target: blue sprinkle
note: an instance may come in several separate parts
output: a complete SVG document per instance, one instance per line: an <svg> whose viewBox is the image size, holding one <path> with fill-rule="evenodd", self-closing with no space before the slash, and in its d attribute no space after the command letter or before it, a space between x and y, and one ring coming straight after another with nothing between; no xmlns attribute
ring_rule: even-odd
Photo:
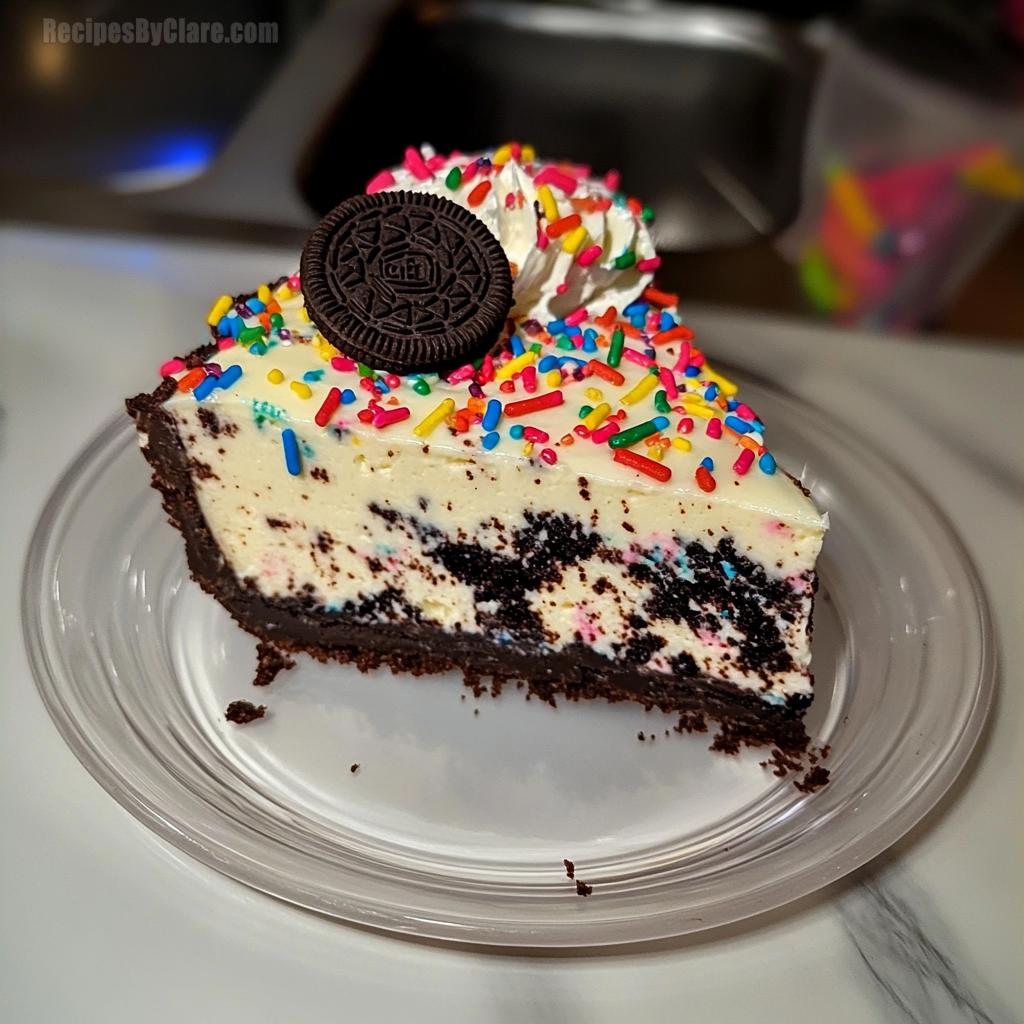
<svg viewBox="0 0 1024 1024"><path fill-rule="evenodd" d="M727 407L728 411L732 412L737 408L739 403L734 399L727 399Z"/></svg>
<svg viewBox="0 0 1024 1024"><path fill-rule="evenodd" d="M257 298L251 298L245 302L252 314L255 315L265 311L266 306L262 301Z"/></svg>
<svg viewBox="0 0 1024 1024"><path fill-rule="evenodd" d="M219 336L232 336L231 331L231 319L226 315L220 318L217 325L217 332Z"/></svg>
<svg viewBox="0 0 1024 1024"><path fill-rule="evenodd" d="M574 337L583 335L582 329L578 326L567 326L564 331L567 336Z"/></svg>
<svg viewBox="0 0 1024 1024"><path fill-rule="evenodd" d="M498 425L502 414L503 407L501 401L494 399L488 401L482 423L483 429L489 432L493 432ZM493 447L493 444L487 446L485 438L485 447ZM496 434L492 435L497 438Z"/></svg>
<svg viewBox="0 0 1024 1024"><path fill-rule="evenodd" d="M553 337L564 332L566 327L564 319L550 321L546 326L547 332Z"/></svg>
<svg viewBox="0 0 1024 1024"><path fill-rule="evenodd" d="M635 301L624 308L623 314L628 317L632 317L637 314L644 314L649 307L649 303L642 301Z"/></svg>
<svg viewBox="0 0 1024 1024"><path fill-rule="evenodd" d="M500 435L496 432L493 431L486 434L482 439L481 444L485 449L490 450L494 448L500 441Z"/></svg>
<svg viewBox="0 0 1024 1024"><path fill-rule="evenodd" d="M760 456L759 463L759 468L767 475L773 475L776 470L776 461L770 453L766 452Z"/></svg>
<svg viewBox="0 0 1024 1024"><path fill-rule="evenodd" d="M714 472L714 463L712 457L706 457L701 461L701 465L706 468L710 472Z"/></svg>
<svg viewBox="0 0 1024 1024"><path fill-rule="evenodd" d="M721 562L721 567L726 576L730 579L736 578L737 573L732 564L726 561Z"/></svg>
<svg viewBox="0 0 1024 1024"><path fill-rule="evenodd" d="M352 403L357 399L355 393L350 389L343 389L341 397L341 401L344 406Z"/></svg>
<svg viewBox="0 0 1024 1024"><path fill-rule="evenodd" d="M714 400L718 394L718 388L716 384L712 383L707 388L704 393L705 400Z"/></svg>
<svg viewBox="0 0 1024 1024"><path fill-rule="evenodd" d="M784 696L771 692L769 692L760 694L762 701L771 705L786 705L786 700Z"/></svg>
<svg viewBox="0 0 1024 1024"><path fill-rule="evenodd" d="M298 476L301 472L301 460L296 435L292 429L287 428L282 431L282 442L284 450L286 466L288 473L293 476Z"/></svg>
<svg viewBox="0 0 1024 1024"><path fill-rule="evenodd" d="M257 341L250 346L248 350L251 354L262 356L266 353L267 347L265 343L261 341Z"/></svg>
<svg viewBox="0 0 1024 1024"><path fill-rule="evenodd" d="M595 339L585 335L582 350L587 353L593 353L598 351L598 347ZM587 335L593 333L588 330Z"/></svg>
<svg viewBox="0 0 1024 1024"><path fill-rule="evenodd" d="M217 380L217 386L223 389L229 388L241 378L243 372L241 366L234 364L223 371L223 372Z"/></svg>
<svg viewBox="0 0 1024 1024"><path fill-rule="evenodd" d="M676 325L675 319L673 317L669 312L663 311L660 318L659 329L662 331L668 330Z"/></svg>
<svg viewBox="0 0 1024 1024"><path fill-rule="evenodd" d="M655 348L645 348L643 351L644 355L651 359L655 359L657 354Z"/></svg>
<svg viewBox="0 0 1024 1024"><path fill-rule="evenodd" d="M557 356L549 355L542 358L538 364L537 368L539 373L545 373L553 369L557 369L559 364Z"/></svg>
<svg viewBox="0 0 1024 1024"><path fill-rule="evenodd" d="M321 369L307 371L303 375L303 381L307 383L315 383L320 381L324 375L325 371Z"/></svg>
<svg viewBox="0 0 1024 1024"><path fill-rule="evenodd" d="M236 316L229 318L229 333L233 338L237 339L244 326L242 318L236 315Z"/></svg>
<svg viewBox="0 0 1024 1024"><path fill-rule="evenodd" d="M579 358L569 356L557 357L558 366L561 367L571 364L581 368L587 365L586 361L578 359Z"/></svg>
<svg viewBox="0 0 1024 1024"><path fill-rule="evenodd" d="M764 434L764 424L759 420L755 418L751 423L751 429L760 433Z"/></svg>
<svg viewBox="0 0 1024 1024"><path fill-rule="evenodd" d="M688 366L684 372L684 376L689 378L693 378L699 376L699 368L692 366Z"/></svg>
<svg viewBox="0 0 1024 1024"><path fill-rule="evenodd" d="M625 194L620 192L613 193L613 203L618 207L625 207L627 202L627 198Z"/></svg>
<svg viewBox="0 0 1024 1024"><path fill-rule="evenodd" d="M208 397L218 385L218 378L210 373L193 391L193 397L198 401L202 401Z"/></svg>
<svg viewBox="0 0 1024 1024"><path fill-rule="evenodd" d="M374 387L378 389L385 394L390 393L392 389L387 385L382 377L378 376L373 381Z"/></svg>
<svg viewBox="0 0 1024 1024"><path fill-rule="evenodd" d="M749 432L751 428L750 424L736 416L730 415L725 418L725 425L739 434L745 434Z"/></svg>
<svg viewBox="0 0 1024 1024"><path fill-rule="evenodd" d="M516 357L523 355L525 351L522 340L518 336L513 335L510 340L513 356Z"/></svg>
<svg viewBox="0 0 1024 1024"><path fill-rule="evenodd" d="M524 435L524 427L518 423L509 428L509 434L512 439L517 441L522 439Z"/></svg>
<svg viewBox="0 0 1024 1024"><path fill-rule="evenodd" d="M643 313L639 313L630 318L630 322L633 327L641 329L645 326L645 316Z"/></svg>
<svg viewBox="0 0 1024 1024"><path fill-rule="evenodd" d="M596 341L597 337L597 332L592 328L588 328L584 333L584 337L585 341Z"/></svg>
<svg viewBox="0 0 1024 1024"><path fill-rule="evenodd" d="M659 431L665 430L669 425L669 418L662 416L658 416L650 420Z"/></svg>

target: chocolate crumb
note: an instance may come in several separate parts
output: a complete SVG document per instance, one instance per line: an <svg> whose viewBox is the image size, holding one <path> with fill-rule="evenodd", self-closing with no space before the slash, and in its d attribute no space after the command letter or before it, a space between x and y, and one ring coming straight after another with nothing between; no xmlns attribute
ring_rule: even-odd
<svg viewBox="0 0 1024 1024"><path fill-rule="evenodd" d="M564 858L563 863L565 867L567 876L570 879L574 879L575 875L575 867L573 861Z"/></svg>
<svg viewBox="0 0 1024 1024"><path fill-rule="evenodd" d="M830 771L820 766L813 768L806 774L802 780L794 780L794 785L800 792L807 793L812 793L826 785L829 781Z"/></svg>
<svg viewBox="0 0 1024 1024"><path fill-rule="evenodd" d="M270 685L280 672L293 668L295 664L294 659L290 657L271 643L260 641L257 645L257 671L252 685L259 686Z"/></svg>
<svg viewBox="0 0 1024 1024"><path fill-rule="evenodd" d="M645 736L644 734L641 730L637 735L638 740L643 741L645 741Z"/></svg>
<svg viewBox="0 0 1024 1024"><path fill-rule="evenodd" d="M354 774L359 770L361 766L360 763L353 763L350 767L350 772Z"/></svg>
<svg viewBox="0 0 1024 1024"><path fill-rule="evenodd" d="M576 891L579 896L587 897L591 895L593 891L593 887L587 884L580 879L576 879Z"/></svg>
<svg viewBox="0 0 1024 1024"><path fill-rule="evenodd" d="M248 701L241 700L232 702L226 707L225 716L227 721L242 725L264 717L266 710L266 706L262 705L257 706Z"/></svg>

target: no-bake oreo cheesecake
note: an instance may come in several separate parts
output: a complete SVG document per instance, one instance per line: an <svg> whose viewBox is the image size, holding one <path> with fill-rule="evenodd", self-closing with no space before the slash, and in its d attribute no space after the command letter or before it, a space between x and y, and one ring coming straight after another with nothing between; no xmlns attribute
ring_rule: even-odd
<svg viewBox="0 0 1024 1024"><path fill-rule="evenodd" d="M730 739L797 749L805 744L801 718L811 699L810 634L816 562L826 523L800 485L774 463L762 423L731 381L712 368L669 296L651 284L658 265L642 205L621 193L614 174L598 180L578 165L543 163L528 148L511 145L473 156L409 149L402 167L385 171L321 222L304 250L300 274L214 304L210 344L162 366L162 385L127 402L172 523L184 533L191 573L248 630L279 649L421 673L460 668L469 679L520 680L542 697L628 699L682 714L690 726L708 716L724 724Z"/></svg>

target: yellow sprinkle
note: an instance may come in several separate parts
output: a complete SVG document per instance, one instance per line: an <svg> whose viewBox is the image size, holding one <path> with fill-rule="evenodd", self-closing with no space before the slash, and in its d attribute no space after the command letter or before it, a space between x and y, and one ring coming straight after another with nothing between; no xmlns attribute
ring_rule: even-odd
<svg viewBox="0 0 1024 1024"><path fill-rule="evenodd" d="M703 378L710 380L717 384L724 395L729 396L735 395L739 389L737 385L731 381L714 372L706 364L701 370Z"/></svg>
<svg viewBox="0 0 1024 1024"><path fill-rule="evenodd" d="M264 284L258 287L257 292L257 298L266 305L271 301L271 293L268 285Z"/></svg>
<svg viewBox="0 0 1024 1024"><path fill-rule="evenodd" d="M692 450L692 445L690 441L683 437L674 437L672 440L672 446L680 451L686 452Z"/></svg>
<svg viewBox="0 0 1024 1024"><path fill-rule="evenodd" d="M523 448L523 452L524 456L530 456L534 449L534 442L526 442Z"/></svg>
<svg viewBox="0 0 1024 1024"><path fill-rule="evenodd" d="M233 301L230 295L224 294L213 305L207 317L207 323L211 326L216 326L219 321L233 305Z"/></svg>
<svg viewBox="0 0 1024 1024"><path fill-rule="evenodd" d="M511 157L511 144L504 144L497 149L493 155L492 162L495 166L501 166L507 163Z"/></svg>
<svg viewBox="0 0 1024 1024"><path fill-rule="evenodd" d="M521 163L527 164L533 162L536 158L535 147L529 144L526 144L521 147Z"/></svg>
<svg viewBox="0 0 1024 1024"><path fill-rule="evenodd" d="M319 350L320 357L325 361L329 361L333 358L340 355L340 351L328 342L324 341Z"/></svg>
<svg viewBox="0 0 1024 1024"><path fill-rule="evenodd" d="M843 218L851 230L863 241L870 241L881 231L882 225L863 188L860 179L848 170L837 166L829 172L831 197Z"/></svg>
<svg viewBox="0 0 1024 1024"><path fill-rule="evenodd" d="M300 381L293 381L289 384L291 389L299 398L308 399L312 397L312 390L308 385Z"/></svg>
<svg viewBox="0 0 1024 1024"><path fill-rule="evenodd" d="M619 402L629 405L635 404L641 400L661 384L657 375L648 373L644 376L631 391L621 397Z"/></svg>
<svg viewBox="0 0 1024 1024"><path fill-rule="evenodd" d="M279 368L273 368L267 375L267 380L272 384L280 384L284 381L285 377L283 373Z"/></svg>
<svg viewBox="0 0 1024 1024"><path fill-rule="evenodd" d="M516 373L535 362L537 358L537 353L531 351L527 351L515 358L498 369L495 374L496 380L502 380L509 379Z"/></svg>
<svg viewBox="0 0 1024 1024"><path fill-rule="evenodd" d="M545 381L548 386L552 388L556 388L562 386L562 375L560 370L550 370L545 376Z"/></svg>
<svg viewBox="0 0 1024 1024"><path fill-rule="evenodd" d="M715 417L715 411L705 405L699 405L684 402L684 409L687 415L691 416L695 415L704 419L710 419Z"/></svg>
<svg viewBox="0 0 1024 1024"><path fill-rule="evenodd" d="M587 238L587 229L581 225L568 234L563 241L562 246L563 251L574 255Z"/></svg>
<svg viewBox="0 0 1024 1024"><path fill-rule="evenodd" d="M647 449L647 457L658 462L662 461L664 451L661 447L653 446Z"/></svg>
<svg viewBox="0 0 1024 1024"><path fill-rule="evenodd" d="M588 430L592 431L598 428L602 424L609 414L611 410L609 403L602 403L596 407L583 419L582 423Z"/></svg>
<svg viewBox="0 0 1024 1024"><path fill-rule="evenodd" d="M307 323L311 321L307 310L305 306L301 306L298 311L300 319Z"/></svg>
<svg viewBox="0 0 1024 1024"><path fill-rule="evenodd" d="M446 398L414 428L414 433L419 437L424 438L429 436L444 420L448 416L455 411L456 403L452 398Z"/></svg>
<svg viewBox="0 0 1024 1024"><path fill-rule="evenodd" d="M601 390L592 387L586 389L585 396L592 401L598 401L603 398L603 394Z"/></svg>
<svg viewBox="0 0 1024 1024"><path fill-rule="evenodd" d="M558 208L552 193L548 185L545 184L538 187L537 191L537 195L542 207L545 218L551 223L559 219L559 213Z"/></svg>
<svg viewBox="0 0 1024 1024"><path fill-rule="evenodd" d="M296 293L292 291L287 282L283 282L275 291L275 297L281 300L287 300L293 297Z"/></svg>

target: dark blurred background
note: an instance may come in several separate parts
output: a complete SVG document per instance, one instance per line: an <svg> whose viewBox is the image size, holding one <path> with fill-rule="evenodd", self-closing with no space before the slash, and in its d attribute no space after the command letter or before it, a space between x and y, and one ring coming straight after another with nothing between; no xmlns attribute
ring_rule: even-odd
<svg viewBox="0 0 1024 1024"><path fill-rule="evenodd" d="M5 130L0 153L0 217L11 221L299 244L316 216L361 187L378 168L400 161L404 145L430 141L440 149L485 147L513 138L533 142L543 156L563 156L622 171L625 186L656 207L663 282L685 299L812 316L813 308L796 267L780 256L774 240L797 217L805 191L804 144L819 75L836 32L912 75L1012 116L1024 117L1024 0L767 0L699 6L670 3L391 2L384 0L131 0L85 3L16 2L4 4L6 32L0 33L0 102ZM1024 225L1009 214L953 288L915 327L1024 342ZM166 18L183 27L215 22L275 26L276 42L124 44L44 43L44 19L75 24L161 22Z"/></svg>

